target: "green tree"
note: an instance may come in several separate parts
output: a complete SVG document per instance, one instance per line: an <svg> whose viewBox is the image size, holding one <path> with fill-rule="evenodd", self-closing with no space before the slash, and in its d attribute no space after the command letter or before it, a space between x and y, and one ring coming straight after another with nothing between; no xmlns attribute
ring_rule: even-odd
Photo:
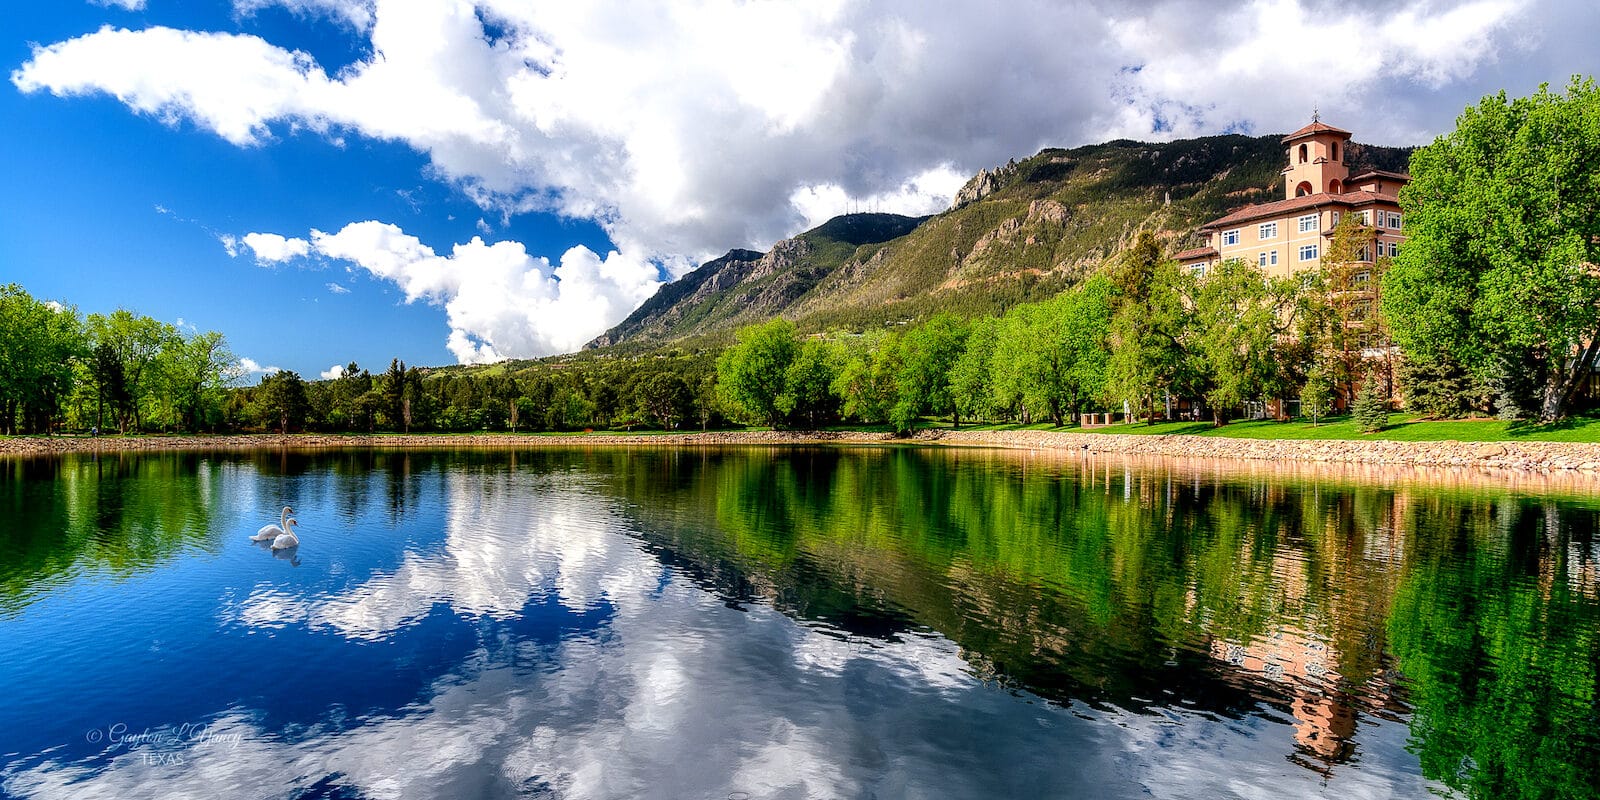
<svg viewBox="0 0 1600 800"><path fill-rule="evenodd" d="M784 393L787 372L799 349L795 326L787 320L775 319L768 322L741 328L736 334L736 343L719 357L716 364L719 388L729 407L742 416L759 424L778 426L783 424L786 414L780 401Z"/></svg>
<svg viewBox="0 0 1600 800"><path fill-rule="evenodd" d="M1390 412L1387 395L1380 376L1374 372L1369 372L1357 393L1352 410L1353 415L1362 433L1372 433L1380 431L1387 426Z"/></svg>
<svg viewBox="0 0 1600 800"><path fill-rule="evenodd" d="M93 383L97 405L94 427L101 428L105 426L104 413L109 411L113 419L120 421L132 417L132 393L123 370L121 360L110 343L102 341L93 347L89 362L89 375Z"/></svg>
<svg viewBox="0 0 1600 800"><path fill-rule="evenodd" d="M399 430L407 426L406 415L406 365L396 357L377 383L381 394L384 423L390 430ZM461 383L468 393L468 401L462 404L463 408L470 407L470 383Z"/></svg>
<svg viewBox="0 0 1600 800"><path fill-rule="evenodd" d="M888 422L892 412L898 404L898 378L902 353L899 335L892 332L876 331L865 335L847 347L833 387L834 393L843 400L842 414L865 423Z"/></svg>
<svg viewBox="0 0 1600 800"><path fill-rule="evenodd" d="M1474 389L1471 377L1462 365L1447 352L1435 353L1406 353L1400 362L1397 372L1398 382L1404 393L1404 403L1407 409L1435 419L1459 418L1470 411Z"/></svg>
<svg viewBox="0 0 1600 800"><path fill-rule="evenodd" d="M1300 399L1303 413L1311 418L1313 427L1317 426L1321 418L1327 415L1331 409L1335 395L1335 373L1333 368L1328 362L1319 360L1309 369L1301 391Z"/></svg>
<svg viewBox="0 0 1600 800"><path fill-rule="evenodd" d="M814 428L837 415L840 403L831 386L838 373L836 350L827 342L817 339L808 339L801 344L785 372L784 387L777 404L780 411L792 421Z"/></svg>
<svg viewBox="0 0 1600 800"><path fill-rule="evenodd" d="M83 329L75 309L36 300L19 286L12 284L0 287L0 433L16 433L20 417L22 429L33 432L48 430L73 388L74 364L83 354L85 347Z"/></svg>
<svg viewBox="0 0 1600 800"><path fill-rule="evenodd" d="M1495 362L1515 364L1537 382L1537 416L1548 423L1569 414L1600 350L1600 180L1600 92L1592 79L1574 79L1563 94L1542 86L1534 96L1511 100L1503 93L1487 97L1458 117L1456 129L1413 154L1411 183L1400 191L1408 240L1384 282L1383 309L1404 352L1428 355L1448 353L1480 375L1493 371Z"/></svg>
<svg viewBox="0 0 1600 800"><path fill-rule="evenodd" d="M213 410L220 408L221 393L226 386L238 377L237 359L220 332L210 331L186 336L179 335L168 340L161 359L164 363L164 381L171 398L171 404L181 424L191 430L199 430L206 426Z"/></svg>
<svg viewBox="0 0 1600 800"><path fill-rule="evenodd" d="M1000 405L1019 404L1030 418L1043 415L1059 426L1105 394L1109 353L1105 334L1112 315L1112 284L1107 278L1094 278L1045 302L1015 306L1001 319L992 360L992 383Z"/></svg>
<svg viewBox="0 0 1600 800"><path fill-rule="evenodd" d="M950 314L938 314L904 334L902 342L902 356L896 380L899 392L897 403L898 413L892 413L901 429L908 430L917 418L924 414L937 416L951 415L953 424L959 427L959 412L951 387L951 373L963 350L967 333L967 324Z"/></svg>
<svg viewBox="0 0 1600 800"><path fill-rule="evenodd" d="M983 316L969 322L969 331L961 353L950 370L950 387L956 413L973 420L984 418L994 413L994 392L992 382L992 361L998 337L999 320L992 316Z"/></svg>
<svg viewBox="0 0 1600 800"><path fill-rule="evenodd" d="M297 373L290 371L279 371L263 377L256 391L263 418L269 424L275 424L281 434L303 426L308 405L304 380Z"/></svg>
<svg viewBox="0 0 1600 800"><path fill-rule="evenodd" d="M663 371L656 373L641 381L637 391L638 404L650 416L655 418L663 429L674 429L689 415L692 403L692 397L687 383L674 372Z"/></svg>
<svg viewBox="0 0 1600 800"><path fill-rule="evenodd" d="M1214 267L1199 283L1195 301L1196 349L1205 368L1209 389L1205 395L1217 425L1226 422L1229 411L1248 400L1280 397L1289 387L1283 349L1286 338L1295 325L1294 314L1298 282L1291 278L1268 279L1257 267L1238 260L1228 260Z"/></svg>
<svg viewBox="0 0 1600 800"><path fill-rule="evenodd" d="M1306 285L1305 324L1301 326L1303 342L1314 358L1331 367L1331 378L1346 398L1354 398L1356 383L1367 369L1365 353L1376 348L1386 353L1389 336L1381 311L1379 287L1390 260L1377 256L1377 230L1364 224L1357 213L1345 213L1337 224L1319 267Z"/></svg>
<svg viewBox="0 0 1600 800"><path fill-rule="evenodd" d="M1158 398L1170 394L1194 396L1205 393L1189 349L1191 317L1188 298L1192 292L1192 277L1163 255L1159 242L1147 231L1141 231L1133 245L1114 262L1109 272L1112 283L1112 316L1109 324L1110 356L1107 373L1108 400L1127 400L1141 414L1152 414Z"/></svg>
<svg viewBox="0 0 1600 800"><path fill-rule="evenodd" d="M107 345L119 364L128 401L127 406L119 409L119 428L124 432L142 427L144 414L143 408L154 390L157 369L155 365L162 352L178 334L174 327L149 317L137 315L125 309L119 309L108 316L92 315L87 319L91 340L97 345Z"/></svg>

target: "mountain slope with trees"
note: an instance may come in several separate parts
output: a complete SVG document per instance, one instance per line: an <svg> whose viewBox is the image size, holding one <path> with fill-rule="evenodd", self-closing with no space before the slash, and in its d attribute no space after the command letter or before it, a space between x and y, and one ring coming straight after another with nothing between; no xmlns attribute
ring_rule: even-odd
<svg viewBox="0 0 1600 800"><path fill-rule="evenodd" d="M886 214L845 215L776 245L766 254L737 249L666 286L624 321L588 345L637 349L676 343L725 345L737 327L776 316L786 317L807 333L837 328L860 330L952 312L964 316L999 313L1019 303L1043 300L1079 282L1109 257L1128 247L1136 230L1150 230L1171 250L1197 242L1193 228L1242 205L1273 199L1281 189L1282 144L1279 136L1228 135L1155 144L1121 141L1070 149L1047 149L1030 158L978 173L958 194L950 210L929 218L916 219ZM1353 168L1405 169L1410 149L1356 144L1348 154Z"/></svg>

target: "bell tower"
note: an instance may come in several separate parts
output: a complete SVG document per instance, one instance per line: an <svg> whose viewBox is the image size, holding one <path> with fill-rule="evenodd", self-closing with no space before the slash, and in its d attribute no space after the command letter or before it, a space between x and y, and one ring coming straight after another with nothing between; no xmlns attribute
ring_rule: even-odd
<svg viewBox="0 0 1600 800"><path fill-rule="evenodd" d="M1282 140L1287 149L1288 165L1284 170L1286 199L1318 193L1343 194L1349 173L1345 160L1348 143L1351 137L1350 132L1320 122L1319 115L1314 112L1312 123L1287 136Z"/></svg>

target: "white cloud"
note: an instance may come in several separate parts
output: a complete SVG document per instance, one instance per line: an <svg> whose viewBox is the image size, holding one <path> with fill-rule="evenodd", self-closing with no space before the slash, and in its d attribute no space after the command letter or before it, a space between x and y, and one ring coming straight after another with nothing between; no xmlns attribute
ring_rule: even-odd
<svg viewBox="0 0 1600 800"><path fill-rule="evenodd" d="M802 186L790 195L790 204L802 214L808 227L814 227L840 214L859 212L877 212L901 214L908 216L925 216L944 210L950 199L970 177L947 164L929 170L913 177L896 190L872 194L864 198L854 197L841 185L834 183Z"/></svg>
<svg viewBox="0 0 1600 800"><path fill-rule="evenodd" d="M346 294L350 293L350 289L338 283L329 282L326 285L327 290L331 293L336 294Z"/></svg>
<svg viewBox="0 0 1600 800"><path fill-rule="evenodd" d="M241 357L235 366L235 371L244 377L265 375L282 371L282 368L275 366L264 366L253 359L246 357Z"/></svg>
<svg viewBox="0 0 1600 800"><path fill-rule="evenodd" d="M93 4L105 7L118 7L128 11L137 11L144 10L146 6L146 0L90 0Z"/></svg>
<svg viewBox="0 0 1600 800"><path fill-rule="evenodd" d="M318 374L322 380L334 380L343 377L347 374L345 365L336 364Z"/></svg>
<svg viewBox="0 0 1600 800"><path fill-rule="evenodd" d="M242 16L251 16L266 8L280 7L300 16L312 18L322 17L345 23L359 30L366 30L373 22L373 3L369 0L233 0L233 6L236 13Z"/></svg>
<svg viewBox="0 0 1600 800"><path fill-rule="evenodd" d="M248 233L242 237L236 238L230 235L220 237L226 251L232 256L237 256L241 251L240 244L252 252L257 263L263 265L279 263L308 255L310 251L310 242L301 238L292 238L270 233Z"/></svg>
<svg viewBox="0 0 1600 800"><path fill-rule="evenodd" d="M1373 136L1419 130L1416 121L1387 118L1371 99L1404 95L1413 83L1432 90L1459 81L1506 50L1538 39L1526 29L1530 0L1454 0L1419 9L1357 3L1335 7L1315 0L1255 0L1225 4L1021 1L1000 14L982 3L941 6L937 14L910 0L732 3L721 0L569 3L539 0L234 0L242 14L271 5L349 21L369 38L370 57L331 76L310 57L252 36L152 28L139 31L107 29L38 49L11 78L23 92L105 93L170 123L186 119L242 146L261 144L275 127L402 142L431 157L433 170L487 207L504 211L548 210L601 221L624 254L641 261L665 255L710 256L736 245L764 247L836 206L886 199L923 211L946 203L953 180L927 181L931 171L965 175L1049 144L1210 133L1236 123L1272 131L1297 128L1319 102L1326 116Z"/></svg>
<svg viewBox="0 0 1600 800"><path fill-rule="evenodd" d="M529 254L521 243L506 241L487 244L478 236L442 255L393 224L366 221L349 224L333 234L313 229L308 240L252 232L241 238L259 257L292 249L302 256L311 253L349 263L402 289L407 303L421 300L444 307L450 329L446 345L461 363L485 363L509 357L533 357L574 350L621 319L660 286L656 266L611 252L603 258L582 245L568 250L557 265Z"/></svg>

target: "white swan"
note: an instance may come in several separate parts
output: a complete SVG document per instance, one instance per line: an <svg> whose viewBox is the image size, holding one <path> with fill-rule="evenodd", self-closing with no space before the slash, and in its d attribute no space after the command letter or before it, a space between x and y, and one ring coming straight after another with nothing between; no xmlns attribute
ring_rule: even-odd
<svg viewBox="0 0 1600 800"><path fill-rule="evenodd" d="M288 518L285 522L287 530L275 538L272 543L270 549L275 551L299 546L299 541L293 531L294 527L298 524L296 519L292 518Z"/></svg>
<svg viewBox="0 0 1600 800"><path fill-rule="evenodd" d="M286 521L293 512L292 507L285 506L282 511L279 525L269 524L260 528L257 534L250 537L250 541L272 541L285 532Z"/></svg>

